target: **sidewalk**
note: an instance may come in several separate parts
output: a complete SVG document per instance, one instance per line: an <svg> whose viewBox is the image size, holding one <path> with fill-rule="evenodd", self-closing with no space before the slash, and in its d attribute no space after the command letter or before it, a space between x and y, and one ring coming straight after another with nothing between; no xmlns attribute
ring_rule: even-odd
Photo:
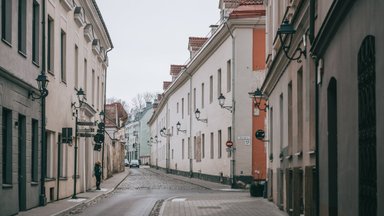
<svg viewBox="0 0 384 216"><path fill-rule="evenodd" d="M27 211L21 212L16 215L25 216L46 216L50 215L54 216L63 215L70 212L73 209L79 206L84 205L91 202L100 196L108 194L114 191L117 186L127 177L129 173L129 169L125 169L125 171L120 173L115 174L110 178L102 181L101 186L101 190L99 191L93 189L89 191L82 193L77 194L78 199L73 199L69 198L49 203L45 206L39 207L34 208Z"/></svg>
<svg viewBox="0 0 384 216"><path fill-rule="evenodd" d="M159 211L159 216L200 216L204 215L215 216L231 216L235 215L240 216L285 216L289 215L280 210L271 202L263 198L259 198L251 197L248 190L236 189L231 189L229 185L225 185L208 181L171 174L167 174L163 171L158 170L151 168L151 171L171 177L179 180L188 182L206 188L213 190L212 193L207 193L189 194L185 196L172 197L164 201Z"/></svg>

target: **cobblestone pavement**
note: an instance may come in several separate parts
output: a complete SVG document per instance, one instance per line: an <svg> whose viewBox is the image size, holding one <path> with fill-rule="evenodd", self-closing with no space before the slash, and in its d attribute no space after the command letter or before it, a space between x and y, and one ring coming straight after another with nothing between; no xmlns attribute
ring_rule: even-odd
<svg viewBox="0 0 384 216"><path fill-rule="evenodd" d="M138 169L130 169L130 174L113 192L98 198L91 202L76 208L66 215L130 215L134 216L143 215L147 216L149 215L154 216L158 215L163 202L165 200L171 197L178 195L208 192L209 190L203 187L179 180L167 176L152 172L148 169L144 168Z"/></svg>
<svg viewBox="0 0 384 216"><path fill-rule="evenodd" d="M239 216L288 216L284 212L280 211L275 205L262 198L256 198L250 197L249 193L245 192L217 192L213 193L195 194L191 195L174 197L165 201L159 215L168 216Z"/></svg>

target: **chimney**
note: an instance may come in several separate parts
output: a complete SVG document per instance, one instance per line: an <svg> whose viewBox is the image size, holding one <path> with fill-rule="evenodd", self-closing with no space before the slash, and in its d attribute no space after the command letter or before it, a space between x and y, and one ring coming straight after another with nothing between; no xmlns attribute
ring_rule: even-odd
<svg viewBox="0 0 384 216"><path fill-rule="evenodd" d="M211 25L209 26L211 30L210 33L211 36L214 34L218 27L218 25Z"/></svg>

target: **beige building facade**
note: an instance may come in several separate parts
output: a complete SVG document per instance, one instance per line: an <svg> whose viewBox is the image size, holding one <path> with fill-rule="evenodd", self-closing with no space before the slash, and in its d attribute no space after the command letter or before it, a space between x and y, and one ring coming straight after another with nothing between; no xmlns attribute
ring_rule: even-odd
<svg viewBox="0 0 384 216"><path fill-rule="evenodd" d="M332 1L327 0L317 2L318 14L315 24L316 36L311 50L316 64L316 82L318 90L318 131L320 188L319 199L319 215L369 215L376 216L384 214L384 208L382 204L384 200L384 162L381 158L381 154L384 150L383 130L384 126L384 103L382 89L384 62L383 63L384 29L381 21L381 15L384 8L384 2L379 0Z"/></svg>
<svg viewBox="0 0 384 216"><path fill-rule="evenodd" d="M315 215L316 209L316 159L315 128L314 77L314 65L309 52L311 38L310 27L311 8L315 1L307 1L296 0L292 1L263 1L267 8L267 45L267 71L262 90L268 97L268 120L269 124L268 133L268 198L272 201L281 209L292 215ZM285 20L297 31L291 36L279 38L278 31ZM290 48L284 50L287 45L290 44Z"/></svg>

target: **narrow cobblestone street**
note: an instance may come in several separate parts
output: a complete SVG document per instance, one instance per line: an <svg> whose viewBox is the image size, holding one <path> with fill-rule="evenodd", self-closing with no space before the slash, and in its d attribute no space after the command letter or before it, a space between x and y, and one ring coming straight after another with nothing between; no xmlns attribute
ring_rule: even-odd
<svg viewBox="0 0 384 216"><path fill-rule="evenodd" d="M225 185L218 184L210 182L178 176L166 174L161 171L149 168L141 168L139 169L130 169L130 175L121 182L114 192L103 196L85 205L80 206L65 215L144 215L156 216L159 215L168 216L172 215L176 216L187 215L233 215L246 216L250 215L263 216L284 216L285 214L277 209L273 204L261 198L256 198L250 197L249 192L236 190L224 189Z"/></svg>

